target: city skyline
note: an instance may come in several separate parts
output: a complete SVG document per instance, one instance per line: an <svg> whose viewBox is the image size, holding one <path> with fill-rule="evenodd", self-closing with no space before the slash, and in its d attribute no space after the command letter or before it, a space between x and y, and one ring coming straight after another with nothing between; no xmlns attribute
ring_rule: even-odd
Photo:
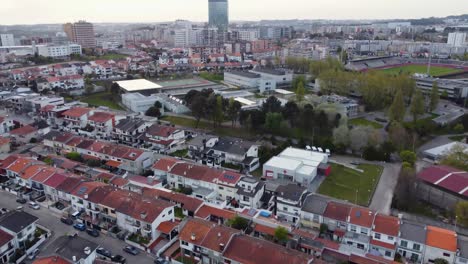
<svg viewBox="0 0 468 264"><path fill-rule="evenodd" d="M80 4L75 6L71 9L65 9L63 1L55 0L49 0L45 3L32 0L21 0L13 1L9 0L4 3L0 12L0 25L62 23L75 21L83 19L95 23L110 23L114 22L137 23L145 23L171 21L178 19L185 19L198 22L208 22L208 0L192 0L188 3L182 0L177 0L166 2L159 0L140 0L138 6L134 3L117 3L106 0L98 2L90 0L82 0ZM440 17L468 13L468 6L465 0L447 0L443 6L427 4L431 1L418 0L410 1L398 0L394 1L374 0L365 0L347 1L343 0L323 1L297 0L279 2L273 2L265 0L250 1L246 0L230 0L229 5L229 15L231 21L272 19L325 19L346 20L359 19L363 20L372 19L406 19L436 16ZM18 13L24 14L18 17Z"/></svg>

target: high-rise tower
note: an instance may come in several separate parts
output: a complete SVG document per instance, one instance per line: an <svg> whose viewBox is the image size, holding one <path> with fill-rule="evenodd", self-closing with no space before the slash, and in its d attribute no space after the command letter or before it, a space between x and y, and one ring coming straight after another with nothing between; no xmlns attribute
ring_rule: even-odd
<svg viewBox="0 0 468 264"><path fill-rule="evenodd" d="M218 28L218 30L223 31L227 31L229 23L229 15L228 0L208 0L209 4L209 25Z"/></svg>

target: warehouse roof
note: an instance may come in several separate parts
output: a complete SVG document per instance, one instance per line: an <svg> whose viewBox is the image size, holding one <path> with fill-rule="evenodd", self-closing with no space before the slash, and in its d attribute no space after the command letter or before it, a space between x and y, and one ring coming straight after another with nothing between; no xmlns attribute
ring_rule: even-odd
<svg viewBox="0 0 468 264"><path fill-rule="evenodd" d="M142 91L145 90L159 89L163 87L160 85L144 79L136 79L138 80L134 80L118 81L116 82L122 89L128 92Z"/></svg>

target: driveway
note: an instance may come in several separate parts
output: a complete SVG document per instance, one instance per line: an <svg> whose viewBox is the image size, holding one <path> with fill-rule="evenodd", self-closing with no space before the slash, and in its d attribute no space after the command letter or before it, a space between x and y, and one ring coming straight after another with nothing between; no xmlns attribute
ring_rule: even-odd
<svg viewBox="0 0 468 264"><path fill-rule="evenodd" d="M123 256L127 259L127 263L153 263L154 259L146 253L142 252L136 256L129 255L121 250L126 245L125 242L102 234L96 238L90 236L84 232L77 231L71 227L60 222L59 218L60 216L46 208L42 208L39 210L33 210L24 205L23 210L39 218L38 223L52 231L52 235L40 248L40 252L39 256L51 255L56 250L48 247L52 241L58 237L72 233L79 232L79 236L94 242L111 251L115 255L119 254ZM16 196L4 191L0 191L0 207L14 210L19 204L16 203Z"/></svg>
<svg viewBox="0 0 468 264"><path fill-rule="evenodd" d="M384 168L378 184L371 201L369 208L375 211L381 212L385 214L390 214L391 205L395 188L396 187L401 167L401 163L393 163L377 162L367 161L360 158L355 157L343 156L334 156L330 159L342 163L349 164L354 161L371 164L379 165Z"/></svg>

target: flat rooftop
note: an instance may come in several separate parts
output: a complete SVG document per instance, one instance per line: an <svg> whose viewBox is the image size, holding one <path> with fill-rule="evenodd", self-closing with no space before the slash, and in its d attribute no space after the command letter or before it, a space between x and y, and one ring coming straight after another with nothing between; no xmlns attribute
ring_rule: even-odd
<svg viewBox="0 0 468 264"><path fill-rule="evenodd" d="M226 72L226 74L230 74L240 76L242 77L254 79L262 77L261 76L261 75L249 72L243 71L233 71L229 72Z"/></svg>
<svg viewBox="0 0 468 264"><path fill-rule="evenodd" d="M271 69L265 68L256 68L251 71L253 72L263 73L265 74L276 75L281 76L286 74L286 72L282 70Z"/></svg>
<svg viewBox="0 0 468 264"><path fill-rule="evenodd" d="M136 80L117 81L114 83L116 83L124 90L128 92L132 92L148 90L159 89L163 87L160 85L144 79L138 79Z"/></svg>
<svg viewBox="0 0 468 264"><path fill-rule="evenodd" d="M195 78L191 78L189 79L185 79L171 80L158 82L158 85L163 88L167 89L174 88L187 88L201 86L211 85L215 85L215 83L202 79Z"/></svg>

